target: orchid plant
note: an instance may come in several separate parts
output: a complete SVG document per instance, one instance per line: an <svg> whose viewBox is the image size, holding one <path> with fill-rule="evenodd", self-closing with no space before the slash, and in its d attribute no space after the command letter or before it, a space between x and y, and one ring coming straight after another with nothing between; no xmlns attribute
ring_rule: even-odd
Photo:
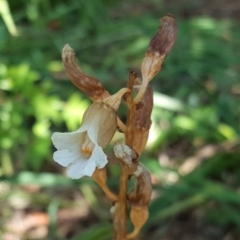
<svg viewBox="0 0 240 240"><path fill-rule="evenodd" d="M91 176L99 185L112 202L111 212L113 220L114 240L120 240L135 239L149 216L148 207L152 191L150 172L139 162L139 158L144 149L148 139L149 131L151 124L150 118L153 105L153 93L149 85L149 83L160 70L163 62L166 57L170 52L175 42L177 34L177 27L175 19L171 13L161 19L162 25L158 32L150 42L149 47L146 53L141 66L142 81L135 72L130 72L127 87L120 89L116 94L112 95L106 90L99 80L91 76L86 75L76 63L74 50L67 44L62 51L62 59L66 72L73 84L88 96L93 102L89 107L84 114L80 128L73 132L67 133L63 133L57 132L52 134L52 141L57 150L53 155L53 159L62 166L67 168L65 173L71 178L78 179L84 176ZM103 150L111 141L117 128L123 132L125 139L125 143L119 143L114 146L114 153L119 162L122 169L120 179L118 194L112 192L106 184L107 176L106 170L108 159ZM116 112L123 100L127 106L127 122L124 124L118 117ZM135 185L133 190L129 194L127 191L127 183L132 176L135 180ZM133 225L133 232L127 233L126 226L126 222L128 214ZM136 92L134 97L133 92Z"/></svg>

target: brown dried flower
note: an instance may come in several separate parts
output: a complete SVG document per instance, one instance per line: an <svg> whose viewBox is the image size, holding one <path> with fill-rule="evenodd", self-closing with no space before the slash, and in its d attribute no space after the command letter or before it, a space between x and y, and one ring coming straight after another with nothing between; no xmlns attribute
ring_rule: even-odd
<svg viewBox="0 0 240 240"><path fill-rule="evenodd" d="M136 111L134 118L134 132L133 147L140 156L145 147L148 139L150 126L151 126L151 115L153 104L153 92L150 86L148 86L143 98L141 101L142 102L142 106L138 109Z"/></svg>
<svg viewBox="0 0 240 240"><path fill-rule="evenodd" d="M73 84L79 88L82 91L93 101L102 100L109 96L111 95L106 91L104 87L98 79L91 76L86 75L78 65L77 65L75 57L75 53L73 49L67 44L63 47L62 54L62 60L67 74L71 80Z"/></svg>
<svg viewBox="0 0 240 240"><path fill-rule="evenodd" d="M174 16L171 14L169 14L160 19L162 23L162 25L159 29L159 31L153 38L150 42L147 54L151 53L157 55L163 56L166 57L170 52L171 51L176 39L177 35L177 25Z"/></svg>
<svg viewBox="0 0 240 240"><path fill-rule="evenodd" d="M162 25L159 29L161 29L159 31L153 38L150 42L147 52L142 64L142 73L143 81L147 80L147 82L151 81L156 74L158 73L161 68L161 66L165 57L169 54L175 42L177 35L177 27L175 19L173 15L171 14L167 14L169 15L165 16L161 19Z"/></svg>
<svg viewBox="0 0 240 240"><path fill-rule="evenodd" d="M147 206L150 200L151 195L152 191L151 178L149 171L140 163L138 166L137 170L135 171L133 175L135 178L135 185L134 189L129 195L129 201L131 206L139 207L142 206Z"/></svg>
<svg viewBox="0 0 240 240"><path fill-rule="evenodd" d="M133 232L127 235L127 239L135 238L144 224L147 220L149 215L148 207L148 203L149 203L152 191L151 180L150 173L145 169L143 165L139 164L137 169L134 173L133 175L135 178L135 185L134 189L129 195L129 202L131 207L130 214L130 218L134 226L134 228Z"/></svg>
<svg viewBox="0 0 240 240"><path fill-rule="evenodd" d="M136 104L137 103L140 102L143 95L146 89L148 84L153 78L160 70L163 62L165 58L170 52L175 42L177 35L177 25L174 16L171 14L167 14L169 15L165 16L161 19L162 25L159 31L150 42L149 47L143 60L141 68L142 74L142 84L141 86L138 94L134 100Z"/></svg>

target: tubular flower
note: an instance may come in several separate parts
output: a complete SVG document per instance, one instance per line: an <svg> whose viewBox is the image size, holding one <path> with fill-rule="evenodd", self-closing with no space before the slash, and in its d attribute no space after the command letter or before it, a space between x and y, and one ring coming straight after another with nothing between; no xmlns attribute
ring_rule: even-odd
<svg viewBox="0 0 240 240"><path fill-rule="evenodd" d="M112 138L116 130L117 126L117 117L116 113L113 108L106 104L97 102L91 105L86 111L83 116L82 124L80 128L74 132L64 133L57 132L53 133L52 137L52 141L57 150L53 155L53 159L62 166L67 167L67 171L66 172L68 176L74 179L80 178L84 176L92 176L92 175L96 168L102 168L108 163L107 157L103 151L103 149L108 145Z"/></svg>

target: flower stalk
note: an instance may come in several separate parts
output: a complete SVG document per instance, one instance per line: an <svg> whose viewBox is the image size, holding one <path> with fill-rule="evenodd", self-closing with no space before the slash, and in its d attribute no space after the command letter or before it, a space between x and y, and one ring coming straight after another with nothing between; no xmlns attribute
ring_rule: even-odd
<svg viewBox="0 0 240 240"><path fill-rule="evenodd" d="M62 51L62 59L66 72L73 84L89 97L93 102L85 112L83 118L80 128L73 132L67 133L54 133L52 137L53 143L57 149L53 157L55 161L66 168L66 172L69 177L76 179L86 176L91 176L102 189L105 194L113 203L111 210L113 220L114 236L114 240L122 240L133 239L137 237L142 227L149 217L148 206L152 192L151 179L150 174L138 160L145 147L148 139L149 131L151 124L151 113L153 105L153 93L149 83L160 70L165 58L171 51L176 39L177 33L177 27L175 19L171 13L161 19L162 24L158 32L150 42L148 49L142 62L141 69L142 81L135 72L130 72L127 87L121 89L116 93L112 95L106 90L101 82L96 78L85 74L76 62L74 50L67 44ZM114 147L114 153L121 167L121 171L118 195L112 192L107 185L107 175L106 166L108 162L108 158L103 150L109 144L118 126L124 135L125 143L117 143ZM127 108L127 120L126 125L120 120L116 113L121 103L122 99L126 102ZM134 178L135 184L134 189L129 193L127 192L128 182L131 177ZM130 234L127 232L126 223L128 215L133 225L133 229Z"/></svg>
<svg viewBox="0 0 240 240"><path fill-rule="evenodd" d="M101 169L96 169L93 174L92 176L93 178L98 184L102 189L107 196L111 201L116 202L118 201L118 196L112 192L109 188L106 183L107 178L106 167L105 167Z"/></svg>

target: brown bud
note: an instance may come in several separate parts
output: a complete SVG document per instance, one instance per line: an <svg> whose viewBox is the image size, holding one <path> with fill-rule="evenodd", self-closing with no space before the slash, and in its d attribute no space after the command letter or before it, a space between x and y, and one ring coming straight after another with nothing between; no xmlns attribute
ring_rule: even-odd
<svg viewBox="0 0 240 240"><path fill-rule="evenodd" d="M162 25L159 29L159 31L150 42L150 44L147 53L152 53L156 55L167 56L170 52L175 42L177 35L177 25L174 16L171 14L169 14L160 19L162 23Z"/></svg>
<svg viewBox="0 0 240 240"><path fill-rule="evenodd" d="M153 104L153 94L152 90L150 86L148 86L146 91L145 92L143 99L141 100L142 106L137 109L134 118L134 122L133 127L134 125L134 135L133 146L136 151L140 156L145 147L148 139L149 131L151 124L151 115Z"/></svg>
<svg viewBox="0 0 240 240"><path fill-rule="evenodd" d="M152 191L151 181L150 174L144 167L142 164L139 164L137 169L134 173L133 175L135 178L135 186L133 191L128 195L129 201L131 207L130 214L130 218L134 226L134 228L133 232L127 235L127 239L135 238L144 224L147 220L149 215L148 208L148 203L149 203Z"/></svg>
<svg viewBox="0 0 240 240"><path fill-rule="evenodd" d="M77 64L75 58L75 53L73 49L67 44L68 45L65 45L62 51L62 60L67 74L71 80L73 84L86 94L91 100L95 101L102 100L110 95L109 94L105 89L98 79L95 78L91 76L86 75L82 70Z"/></svg>
<svg viewBox="0 0 240 240"><path fill-rule="evenodd" d="M133 175L135 178L135 184L134 189L129 195L129 202L131 206L138 207L143 206L147 206L150 200L151 195L152 191L151 179L149 171L148 172L142 164L139 164L137 169L134 173Z"/></svg>
<svg viewBox="0 0 240 240"><path fill-rule="evenodd" d="M134 228L133 232L127 235L127 239L132 239L136 237L137 237L138 234L142 227L145 223L147 220L149 216L149 212L147 207L146 206L142 206L140 207L132 207L130 211L130 217L131 221L133 224Z"/></svg>
<svg viewBox="0 0 240 240"><path fill-rule="evenodd" d="M169 15L165 16L161 19L162 25L159 31L150 42L149 47L143 60L141 68L142 76L142 84L138 93L134 100L135 104L136 103L140 102L143 96L148 84L153 78L160 70L163 62L165 58L170 52L175 42L177 35L177 27L175 19L172 14L167 14Z"/></svg>

